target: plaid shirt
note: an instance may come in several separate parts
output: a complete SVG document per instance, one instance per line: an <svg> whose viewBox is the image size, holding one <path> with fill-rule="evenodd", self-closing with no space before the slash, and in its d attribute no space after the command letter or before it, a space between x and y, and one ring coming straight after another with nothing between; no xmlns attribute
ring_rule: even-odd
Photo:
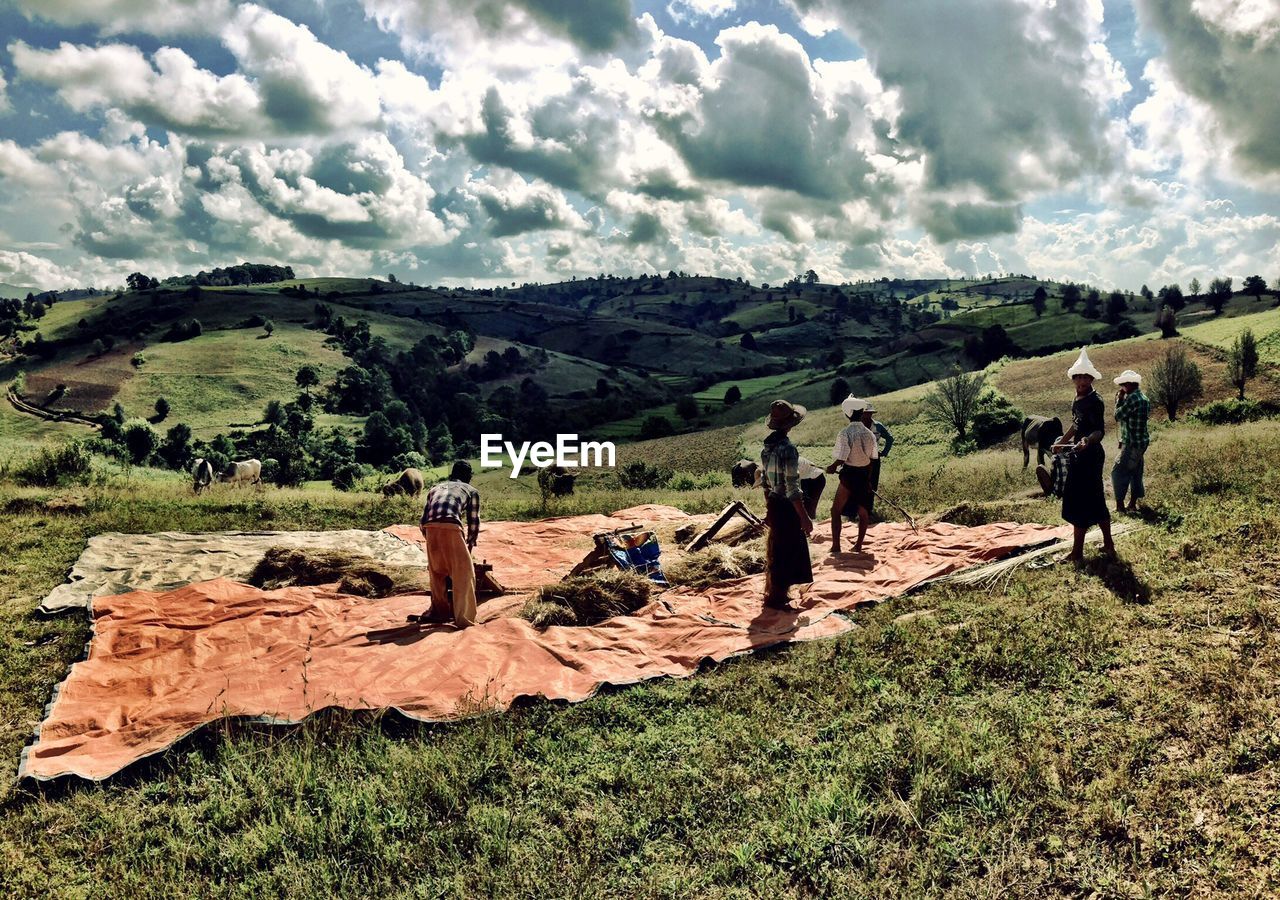
<svg viewBox="0 0 1280 900"><path fill-rule="evenodd" d="M446 523L465 525L467 532L467 543L473 547L477 539L480 526L480 496L478 491L467 483L456 481L445 481L434 486L428 491L421 524Z"/></svg>
<svg viewBox="0 0 1280 900"><path fill-rule="evenodd" d="M1138 389L1120 399L1115 408L1115 418L1121 427L1120 443L1124 446L1144 450L1150 445L1148 423L1150 408L1149 399Z"/></svg>
<svg viewBox="0 0 1280 900"><path fill-rule="evenodd" d="M765 439L761 455L763 475L762 482L766 494L777 494L793 501L805 499L800 485L799 464L799 452L786 435L774 432Z"/></svg>

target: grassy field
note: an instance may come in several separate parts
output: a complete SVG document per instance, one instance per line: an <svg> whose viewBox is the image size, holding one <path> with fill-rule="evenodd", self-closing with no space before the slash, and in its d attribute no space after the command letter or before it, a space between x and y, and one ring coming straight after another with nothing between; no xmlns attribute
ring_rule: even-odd
<svg viewBox="0 0 1280 900"><path fill-rule="evenodd" d="M1023 897L1265 896L1280 887L1280 814L1276 808L1280 595L1274 568L1280 528L1265 510L1280 500L1280 480L1268 461L1280 452L1280 424L1267 422L1236 428L1161 427L1150 455L1151 528L1120 541L1121 565L1019 572L997 592L940 586L858 614L852 635L710 666L693 678L611 690L579 705L537 703L451 725L418 727L391 717L326 713L295 729L223 724L102 787L78 785L32 794L6 788L0 803L0 867L9 896L694 896ZM82 649L88 628L81 618L40 619L31 613L36 598L59 581L89 534L110 530L373 526L406 519L413 505L320 491L221 492L196 500L163 479L59 492L0 487L0 535L9 551L0 563L0 752L13 761L53 688ZM1017 509L1025 520L1058 521L1054 504L1029 499L1026 478L1010 478L1007 451L969 456L932 478L914 464L892 483L918 514L965 499L979 518ZM713 496L593 492L570 499L566 511L602 510L644 500L715 509L726 489ZM531 498L502 497L496 482L485 487L493 517L538 515ZM57 497L64 512L48 513L39 504Z"/></svg>
<svg viewBox="0 0 1280 900"><path fill-rule="evenodd" d="M1237 336L1247 328L1252 330L1258 342L1260 360L1280 366L1280 309L1269 309L1261 312L1247 313L1231 317L1219 317L1181 329L1182 335L1190 340L1224 350L1228 349Z"/></svg>

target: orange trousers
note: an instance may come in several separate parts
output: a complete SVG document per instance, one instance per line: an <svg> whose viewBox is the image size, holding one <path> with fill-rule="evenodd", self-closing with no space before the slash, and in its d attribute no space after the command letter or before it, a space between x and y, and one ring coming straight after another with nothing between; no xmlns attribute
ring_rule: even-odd
<svg viewBox="0 0 1280 900"><path fill-rule="evenodd" d="M451 615L458 626L463 627L476 624L476 589L474 564L466 543L462 526L450 523L429 523L420 526L426 542L431 587L432 617ZM450 604L446 578L452 581L452 604Z"/></svg>

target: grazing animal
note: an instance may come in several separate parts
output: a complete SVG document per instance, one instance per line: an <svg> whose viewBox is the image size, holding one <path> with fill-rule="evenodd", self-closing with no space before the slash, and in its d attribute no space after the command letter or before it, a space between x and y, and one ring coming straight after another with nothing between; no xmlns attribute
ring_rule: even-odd
<svg viewBox="0 0 1280 900"><path fill-rule="evenodd" d="M1035 444L1037 450L1037 465L1044 465L1045 453L1050 453L1053 445L1064 433L1061 421L1058 417L1029 416L1025 418L1022 427L1022 448L1024 456L1024 469L1029 465L1030 447Z"/></svg>
<svg viewBox="0 0 1280 900"><path fill-rule="evenodd" d="M761 474L759 463L746 459L741 459L731 468L731 479L733 487L753 487L759 485Z"/></svg>
<svg viewBox="0 0 1280 900"><path fill-rule="evenodd" d="M261 483L261 472L262 464L257 458L244 461L237 461L229 463L226 469L218 475L217 480L221 483L236 485L246 484L252 485Z"/></svg>
<svg viewBox="0 0 1280 900"><path fill-rule="evenodd" d="M568 472L560 465L540 469L538 473L538 482L544 501L548 498L572 495L577 474Z"/></svg>
<svg viewBox="0 0 1280 900"><path fill-rule="evenodd" d="M197 458L192 469L193 485L194 492L198 494L209 487L213 480L214 476L212 465L209 461L203 458Z"/></svg>
<svg viewBox="0 0 1280 900"><path fill-rule="evenodd" d="M410 467L405 469L394 479L383 486L380 490L384 496L389 497L401 494L414 497L418 497L425 487L425 478L419 469Z"/></svg>

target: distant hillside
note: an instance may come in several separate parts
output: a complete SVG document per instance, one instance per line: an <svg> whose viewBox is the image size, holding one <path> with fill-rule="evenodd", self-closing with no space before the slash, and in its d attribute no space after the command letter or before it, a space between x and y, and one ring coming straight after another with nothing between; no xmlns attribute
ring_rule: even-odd
<svg viewBox="0 0 1280 900"><path fill-rule="evenodd" d="M1065 285L1019 277L988 279L893 279L838 285L811 283L762 284L673 273L635 278L609 277L486 289L430 287L366 278L308 278L249 285L200 286L181 279L121 295L62 291L26 317L0 351L0 376L10 383L22 373L24 398L50 409L103 415L120 403L127 415L149 417L161 397L171 408L160 429L178 421L191 427L197 440L237 432L247 439L263 430L267 404L298 397L297 370L310 365L318 377L307 416L318 432L339 427L358 440L370 427L365 418L399 399L409 408L395 445L433 456L475 445L483 429L531 438L568 429L623 440L743 424L757 419L780 394L816 408L828 405L833 389L879 395L944 377L956 368L977 369L1000 357L1027 357L1154 332L1157 299L1125 294L1111 310L1102 293L1064 308ZM1264 308L1238 295L1225 310L1226 318ZM1196 302L1181 313L1186 326L1212 317Z"/></svg>

